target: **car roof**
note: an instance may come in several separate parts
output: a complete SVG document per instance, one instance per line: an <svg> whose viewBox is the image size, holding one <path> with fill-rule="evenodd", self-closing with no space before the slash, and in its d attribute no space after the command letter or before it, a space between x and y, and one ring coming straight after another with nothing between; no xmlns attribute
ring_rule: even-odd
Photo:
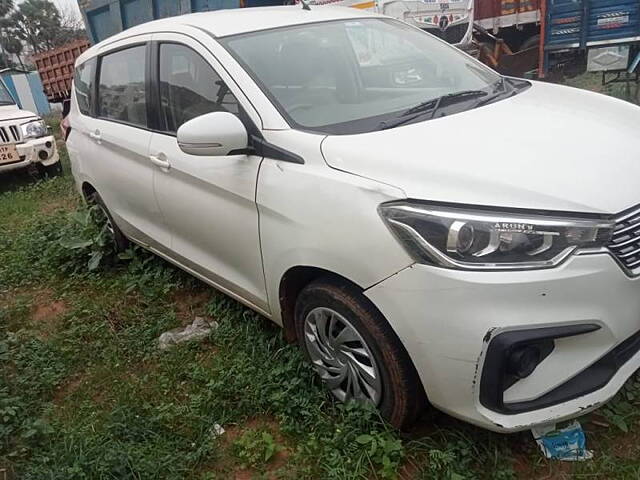
<svg viewBox="0 0 640 480"><path fill-rule="evenodd" d="M79 57L75 64L79 64L96 55L100 49L112 43L134 36L172 30L177 27L191 26L206 31L215 37L219 37L289 26L336 20L380 16L376 14L354 8L334 6L311 6L309 10L304 10L300 4L291 6L257 7L219 10L215 11L195 13L161 19L135 26L108 38L90 48Z"/></svg>
<svg viewBox="0 0 640 480"><path fill-rule="evenodd" d="M330 6L312 6L310 10L304 10L299 4L290 6L258 7L220 10L212 12L197 13L184 16L181 20L186 24L207 30L215 36L219 37L268 29L309 23L352 18L374 15L354 8Z"/></svg>

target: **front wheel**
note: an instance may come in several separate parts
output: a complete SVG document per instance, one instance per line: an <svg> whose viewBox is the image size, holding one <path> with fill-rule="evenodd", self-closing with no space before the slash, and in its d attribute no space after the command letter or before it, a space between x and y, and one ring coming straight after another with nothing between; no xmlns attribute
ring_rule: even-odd
<svg viewBox="0 0 640 480"><path fill-rule="evenodd" d="M406 351L386 320L369 300L360 292L346 282L337 282L327 279L314 282L303 289L296 302L295 315L297 335L300 346L327 387L338 400L345 402L351 400L366 402L375 405L386 420L399 429L406 428L414 421L426 403L426 398L416 371Z"/></svg>

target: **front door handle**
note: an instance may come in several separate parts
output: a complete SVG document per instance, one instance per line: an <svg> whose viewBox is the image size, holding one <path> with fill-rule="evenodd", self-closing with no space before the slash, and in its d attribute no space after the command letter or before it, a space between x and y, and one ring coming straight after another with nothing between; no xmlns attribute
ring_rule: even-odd
<svg viewBox="0 0 640 480"><path fill-rule="evenodd" d="M150 155L149 157L152 163L165 171L167 171L170 167L171 166L169 162L166 158L166 155L165 155L161 153L156 156L154 155Z"/></svg>

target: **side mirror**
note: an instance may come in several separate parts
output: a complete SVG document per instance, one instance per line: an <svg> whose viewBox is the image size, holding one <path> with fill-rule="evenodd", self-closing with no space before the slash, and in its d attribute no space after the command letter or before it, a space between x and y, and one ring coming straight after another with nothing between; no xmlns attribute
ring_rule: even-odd
<svg viewBox="0 0 640 480"><path fill-rule="evenodd" d="M228 112L212 112L192 119L182 125L177 132L177 141L181 150L188 154L202 156L226 156L235 151L241 151L248 148L248 135L246 129L238 117Z"/></svg>

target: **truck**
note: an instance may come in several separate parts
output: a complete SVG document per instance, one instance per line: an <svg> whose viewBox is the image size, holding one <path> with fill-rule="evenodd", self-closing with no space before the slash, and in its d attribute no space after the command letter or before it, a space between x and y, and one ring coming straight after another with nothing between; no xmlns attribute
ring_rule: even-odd
<svg viewBox="0 0 640 480"><path fill-rule="evenodd" d="M465 47L471 45L474 24L483 28L504 39L513 50L531 46L539 32L540 10L540 0L378 0L378 11L423 29L453 44Z"/></svg>
<svg viewBox="0 0 640 480"><path fill-rule="evenodd" d="M261 6L282 5L291 2L288 0L79 0L79 5L91 43L97 43L113 35L136 25L157 19L197 12L225 9Z"/></svg>
<svg viewBox="0 0 640 480"><path fill-rule="evenodd" d="M74 71L75 60L80 54L91 46L87 38L78 38L59 47L32 55L32 59L40 76L47 99L52 103L61 102L69 98Z"/></svg>
<svg viewBox="0 0 640 480"><path fill-rule="evenodd" d="M576 72L581 72L585 68L590 71L626 73L625 78L613 80L629 83L631 75L640 61L638 44L640 40L640 1L634 0L477 0L475 8L475 23L480 32L480 39L493 36L493 51L484 50L484 61L502 71L524 66L537 67L539 75L543 76L552 69L569 65L577 66Z"/></svg>
<svg viewBox="0 0 640 480"><path fill-rule="evenodd" d="M378 12L398 19L429 32L450 43L463 47L469 46L472 39L474 14L474 0L378 0ZM478 0L477 4L484 3Z"/></svg>
<svg viewBox="0 0 640 480"><path fill-rule="evenodd" d="M477 48L477 55L479 59L493 68L504 74L516 76L533 76L538 75L540 38L540 29L544 0L476 0L474 12L474 43Z"/></svg>
<svg viewBox="0 0 640 480"><path fill-rule="evenodd" d="M474 23L505 41L514 52L538 45L540 36L541 4L545 0L476 0Z"/></svg>
<svg viewBox="0 0 640 480"><path fill-rule="evenodd" d="M428 32L471 53L492 67L507 74L520 75L536 67L537 57L534 47L538 46L539 38L540 4L541 0L378 0L377 8L378 12L394 17ZM527 51L523 55L519 51Z"/></svg>

